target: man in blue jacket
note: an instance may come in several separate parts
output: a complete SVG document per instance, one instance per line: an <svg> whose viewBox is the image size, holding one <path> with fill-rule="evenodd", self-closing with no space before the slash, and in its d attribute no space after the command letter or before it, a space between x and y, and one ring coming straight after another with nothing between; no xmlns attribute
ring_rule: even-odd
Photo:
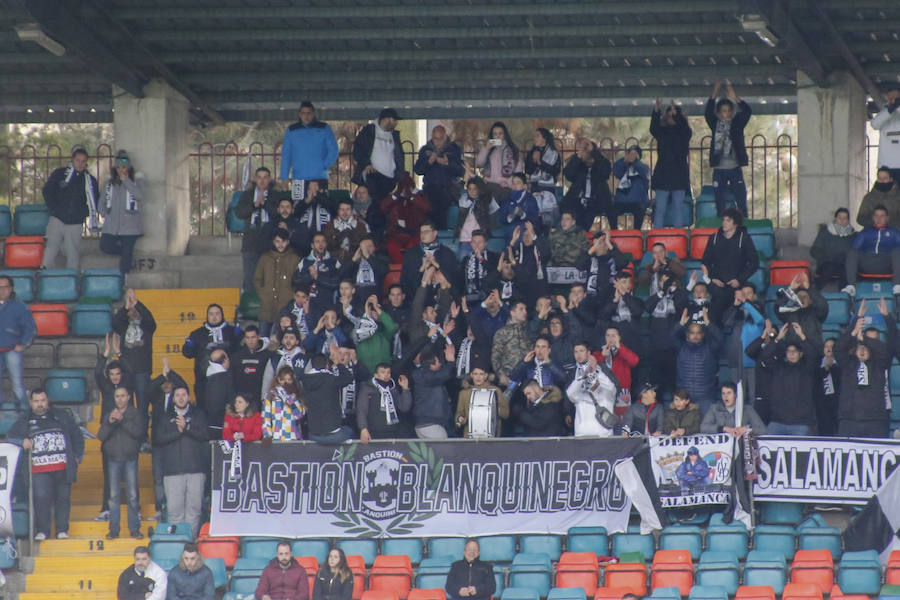
<svg viewBox="0 0 900 600"><path fill-rule="evenodd" d="M333 131L329 125L315 118L315 110L312 103L307 100L302 102L299 111L299 121L289 126L285 133L282 147L281 180L286 183L292 180L321 180L320 186L328 185L329 170L338 157L338 147ZM301 198L294 198L295 203Z"/></svg>
<svg viewBox="0 0 900 600"><path fill-rule="evenodd" d="M27 306L15 297L13 280L6 276L0 276L0 360L5 366L10 378L13 392L20 407L24 410L28 407L23 377L23 364L22 355L25 350L32 342L36 334L36 325L32 315Z"/></svg>
<svg viewBox="0 0 900 600"><path fill-rule="evenodd" d="M841 290L853 297L856 292L857 273L876 274L892 274L893 295L900 295L900 230L889 226L888 211L884 205L879 205L873 210L872 225L864 229L856 235L847 254L845 265L848 285Z"/></svg>

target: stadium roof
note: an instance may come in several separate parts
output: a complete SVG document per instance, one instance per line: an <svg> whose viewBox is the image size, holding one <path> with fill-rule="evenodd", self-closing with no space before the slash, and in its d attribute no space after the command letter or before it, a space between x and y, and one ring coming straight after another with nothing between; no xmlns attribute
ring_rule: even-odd
<svg viewBox="0 0 900 600"><path fill-rule="evenodd" d="M871 95L900 81L900 3L884 0L272 0L251 2L247 0L8 0L0 15L0 117L9 122L112 121L112 83L139 97L150 78L163 78L189 99L196 120L294 120L300 99L313 99L324 119L371 119L382 106L395 106L404 117L573 116L647 115L648 102L658 96L701 104L717 78L728 78L758 112L791 113L796 110L797 68L823 86L833 71L850 71ZM65 51L60 57L33 41L21 41L17 28L48 36Z"/></svg>

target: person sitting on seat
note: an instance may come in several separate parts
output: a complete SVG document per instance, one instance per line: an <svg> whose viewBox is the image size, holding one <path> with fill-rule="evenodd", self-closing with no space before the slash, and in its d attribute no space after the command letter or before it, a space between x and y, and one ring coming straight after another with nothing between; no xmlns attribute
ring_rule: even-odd
<svg viewBox="0 0 900 600"><path fill-rule="evenodd" d="M856 234L856 230L850 222L850 215L847 208L841 207L835 211L833 221L820 226L820 230L810 250L811 257L816 261L815 280L816 287L820 290L832 279L838 279L838 288L844 288L847 284L845 277L845 260Z"/></svg>
<svg viewBox="0 0 900 600"><path fill-rule="evenodd" d="M149 549L145 546L137 546L133 552L134 564L125 569L119 576L117 588L117 600L165 600L167 593L167 584L168 580L166 572L157 564L151 560Z"/></svg>
<svg viewBox="0 0 900 600"><path fill-rule="evenodd" d="M872 225L868 226L856 235L847 254L845 268L847 284L842 291L852 296L856 295L856 284L859 273L885 275L890 273L893 286L892 292L895 296L900 294L900 230L889 226L889 216L886 206L880 205L874 208L872 216Z"/></svg>
<svg viewBox="0 0 900 600"><path fill-rule="evenodd" d="M878 205L885 206L888 210L889 221L893 223L900 223L900 189L893 178L891 170L887 167L882 166L877 170L876 180L871 190L864 195L857 214L857 223L864 228L871 223L874 210Z"/></svg>
<svg viewBox="0 0 900 600"><path fill-rule="evenodd" d="M276 555L263 570L259 580L255 594L256 598L260 600L309 600L309 585L307 573L304 567L294 559L290 542L281 540L276 547Z"/></svg>
<svg viewBox="0 0 900 600"><path fill-rule="evenodd" d="M479 544L474 538L466 541L464 549L464 559L453 563L447 577L445 588L449 598L456 600L462 598L467 598L473 600L490 600L495 592L495 583L492 564L479 560L480 550Z"/></svg>

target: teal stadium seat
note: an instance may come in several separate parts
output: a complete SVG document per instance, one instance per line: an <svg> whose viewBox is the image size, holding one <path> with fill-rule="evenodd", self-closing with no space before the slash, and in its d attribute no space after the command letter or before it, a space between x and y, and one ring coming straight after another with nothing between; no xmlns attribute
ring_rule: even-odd
<svg viewBox="0 0 900 600"><path fill-rule="evenodd" d="M567 547L569 552L592 552L600 556L608 556L609 548L608 534L606 528L601 526L589 526L587 527L574 527L569 529L567 533Z"/></svg>
<svg viewBox="0 0 900 600"><path fill-rule="evenodd" d="M216 557L214 558L205 558L204 561L205 565L210 568L213 574L213 578L215 587L218 588L224 587L228 582L227 575L226 566L223 558Z"/></svg>
<svg viewBox="0 0 900 600"><path fill-rule="evenodd" d="M47 373L44 383L45 390L54 403L73 405L85 403L87 399L86 383L83 371L71 369L51 369Z"/></svg>
<svg viewBox="0 0 900 600"><path fill-rule="evenodd" d="M544 553L520 553L514 557L510 571L510 586L514 588L520 587L536 589L541 597L546 597L551 587L552 571L550 556Z"/></svg>
<svg viewBox="0 0 900 600"><path fill-rule="evenodd" d="M749 532L741 521L734 521L728 525L721 521L721 514L715 514L711 520L706 532L706 538L707 550L715 552L723 552L730 553L742 560L747 556L748 548Z"/></svg>
<svg viewBox="0 0 900 600"><path fill-rule="evenodd" d="M263 537L246 537L241 539L241 556L244 558L265 558L270 560L276 556L277 550L278 539Z"/></svg>
<svg viewBox="0 0 900 600"><path fill-rule="evenodd" d="M404 555L408 556L412 564L419 564L423 556L423 544L421 538L398 538L394 539L386 539L382 540L382 554L389 555Z"/></svg>
<svg viewBox="0 0 900 600"><path fill-rule="evenodd" d="M522 535L519 540L520 550L521 553L530 554L543 553L550 557L550 561L558 561L562 552L562 540L561 536L553 535Z"/></svg>
<svg viewBox="0 0 900 600"><path fill-rule="evenodd" d="M702 538L700 528L696 526L686 525L673 525L664 528L660 534L659 547L662 550L672 550L685 549L690 552L691 558L695 560L700 557L702 549Z"/></svg>
<svg viewBox="0 0 900 600"><path fill-rule="evenodd" d="M879 592L881 584L881 566L877 550L865 550L867 551L845 552L842 556L838 568L838 585L844 594L859 594L874 595Z"/></svg>
<svg viewBox="0 0 900 600"><path fill-rule="evenodd" d="M488 562L508 564L512 562L516 552L516 540L515 536L509 535L499 535L495 536L484 536L477 539L480 547L480 559Z"/></svg>
<svg viewBox="0 0 900 600"><path fill-rule="evenodd" d="M242 191L239 191L234 192L231 200L228 205L226 213L226 228L229 233L243 233L245 229L246 224L245 220L237 217L235 213L236 208L239 202Z"/></svg>
<svg viewBox="0 0 900 600"><path fill-rule="evenodd" d="M371 539L342 539L337 542L337 546L344 551L347 556L354 555L362 556L365 564L368 567L372 565L378 553L377 542Z"/></svg>
<svg viewBox="0 0 900 600"><path fill-rule="evenodd" d="M552 588L547 596L547 600L586 600L586 596L585 591L581 588Z"/></svg>
<svg viewBox="0 0 900 600"><path fill-rule="evenodd" d="M830 551L833 559L837 560L841 557L842 549L842 543L840 530L827 524L821 515L815 514L805 520L796 527L798 538L798 549L805 550L815 550L826 549Z"/></svg>
<svg viewBox="0 0 900 600"><path fill-rule="evenodd" d="M690 591L689 600L728 600L728 594L726 589L720 586L716 586L694 585Z"/></svg>
<svg viewBox="0 0 900 600"><path fill-rule="evenodd" d="M796 548L796 532L793 527L785 525L757 525L753 533L754 545L754 549L780 555L787 559L791 559L794 555Z"/></svg>
<svg viewBox="0 0 900 600"><path fill-rule="evenodd" d="M850 310L851 304L849 296L842 292L821 292L828 304L829 308L825 323L827 324L844 325L848 324L850 319Z"/></svg>
<svg viewBox="0 0 900 600"><path fill-rule="evenodd" d="M45 204L24 204L16 207L13 216L13 228L17 235L46 235L46 231L49 218L49 211Z"/></svg>
<svg viewBox="0 0 900 600"><path fill-rule="evenodd" d="M785 557L780 553L762 549L756 549L748 553L744 566L744 586L771 586L776 594L781 594L785 586L787 569Z"/></svg>
<svg viewBox="0 0 900 600"><path fill-rule="evenodd" d="M41 302L74 302L79 298L78 287L78 272L73 269L45 269L38 272L37 277L37 299Z"/></svg>
<svg viewBox="0 0 900 600"><path fill-rule="evenodd" d="M729 595L735 595L739 585L739 567L737 557L733 554L726 552L705 551L701 556L696 572L696 581L698 585L720 586L726 589Z"/></svg>
<svg viewBox="0 0 900 600"><path fill-rule="evenodd" d="M87 303L81 303L74 306L70 314L70 330L73 335L78 336L105 336L112 328L112 308L110 304Z"/></svg>
<svg viewBox="0 0 900 600"><path fill-rule="evenodd" d="M655 600L681 600L680 591L678 587L658 587L653 589L649 597Z"/></svg>
<svg viewBox="0 0 900 600"><path fill-rule="evenodd" d="M463 555L466 539L461 537L439 537L437 538L428 538L427 543L427 551L429 557L449 556L455 557L454 560Z"/></svg>
<svg viewBox="0 0 900 600"><path fill-rule="evenodd" d="M538 591L532 588L509 587L504 589L500 597L503 600L540 600L540 595Z"/></svg>
<svg viewBox="0 0 900 600"><path fill-rule="evenodd" d="M292 542L292 552L294 556L310 556L315 557L320 564L326 562L328 554L330 550L330 542L326 539L299 539Z"/></svg>
<svg viewBox="0 0 900 600"><path fill-rule="evenodd" d="M190 524L185 522L173 523L163 522L159 522L155 528L150 539L151 541L173 541L192 542L193 540Z"/></svg>
<svg viewBox="0 0 900 600"><path fill-rule="evenodd" d="M108 298L114 302L121 299L123 282L121 272L117 269L85 269L82 274L82 287L81 298Z"/></svg>
<svg viewBox="0 0 900 600"><path fill-rule="evenodd" d="M259 581L259 575L253 576L246 576L240 575L236 576L232 574L230 586L230 592L237 594L241 594L254 595Z"/></svg>
<svg viewBox="0 0 900 600"><path fill-rule="evenodd" d="M759 502L761 522L765 524L781 525L786 524L795 525L801 521L803 513L803 504L799 503L783 502Z"/></svg>
<svg viewBox="0 0 900 600"><path fill-rule="evenodd" d="M629 525L625 533L616 533L612 535L612 552L613 556L620 557L625 553L640 553L645 561L654 555L656 549L654 537L649 534L641 534L639 525Z"/></svg>
<svg viewBox="0 0 900 600"><path fill-rule="evenodd" d="M28 303L34 300L34 294L35 290L34 283L34 275L33 271L22 269L11 269L7 270L0 270L0 275L7 276L13 280L13 284L16 296L20 301Z"/></svg>
<svg viewBox="0 0 900 600"><path fill-rule="evenodd" d="M12 227L11 212L8 205L0 206L0 237L9 237L12 233Z"/></svg>

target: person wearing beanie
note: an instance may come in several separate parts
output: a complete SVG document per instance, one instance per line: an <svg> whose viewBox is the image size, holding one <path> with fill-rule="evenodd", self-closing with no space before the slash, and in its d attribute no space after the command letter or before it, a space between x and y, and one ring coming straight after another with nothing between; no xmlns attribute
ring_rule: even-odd
<svg viewBox="0 0 900 600"><path fill-rule="evenodd" d="M614 163L612 171L614 176L619 179L614 197L613 208L613 213L610 219L611 226L617 228L617 216L626 213L631 213L634 218L634 229L640 228L648 203L649 193L650 171L649 167L641 162L642 152L640 146L634 145L627 149L624 156Z"/></svg>
<svg viewBox="0 0 900 600"><path fill-rule="evenodd" d="M391 194L406 171L400 136L396 128L400 118L396 110L392 108L385 108L380 112L376 121L363 127L355 139L353 146L353 157L355 168L352 182L366 187L372 200L379 203Z"/></svg>
<svg viewBox="0 0 900 600"><path fill-rule="evenodd" d="M126 151L120 149L116 156L109 180L104 187L103 196L99 203L99 212L104 218L100 241L100 250L106 254L116 255L120 256L119 270L124 277L131 270L135 243L143 234L143 221L141 211L143 199L143 177L135 175L135 170Z"/></svg>

